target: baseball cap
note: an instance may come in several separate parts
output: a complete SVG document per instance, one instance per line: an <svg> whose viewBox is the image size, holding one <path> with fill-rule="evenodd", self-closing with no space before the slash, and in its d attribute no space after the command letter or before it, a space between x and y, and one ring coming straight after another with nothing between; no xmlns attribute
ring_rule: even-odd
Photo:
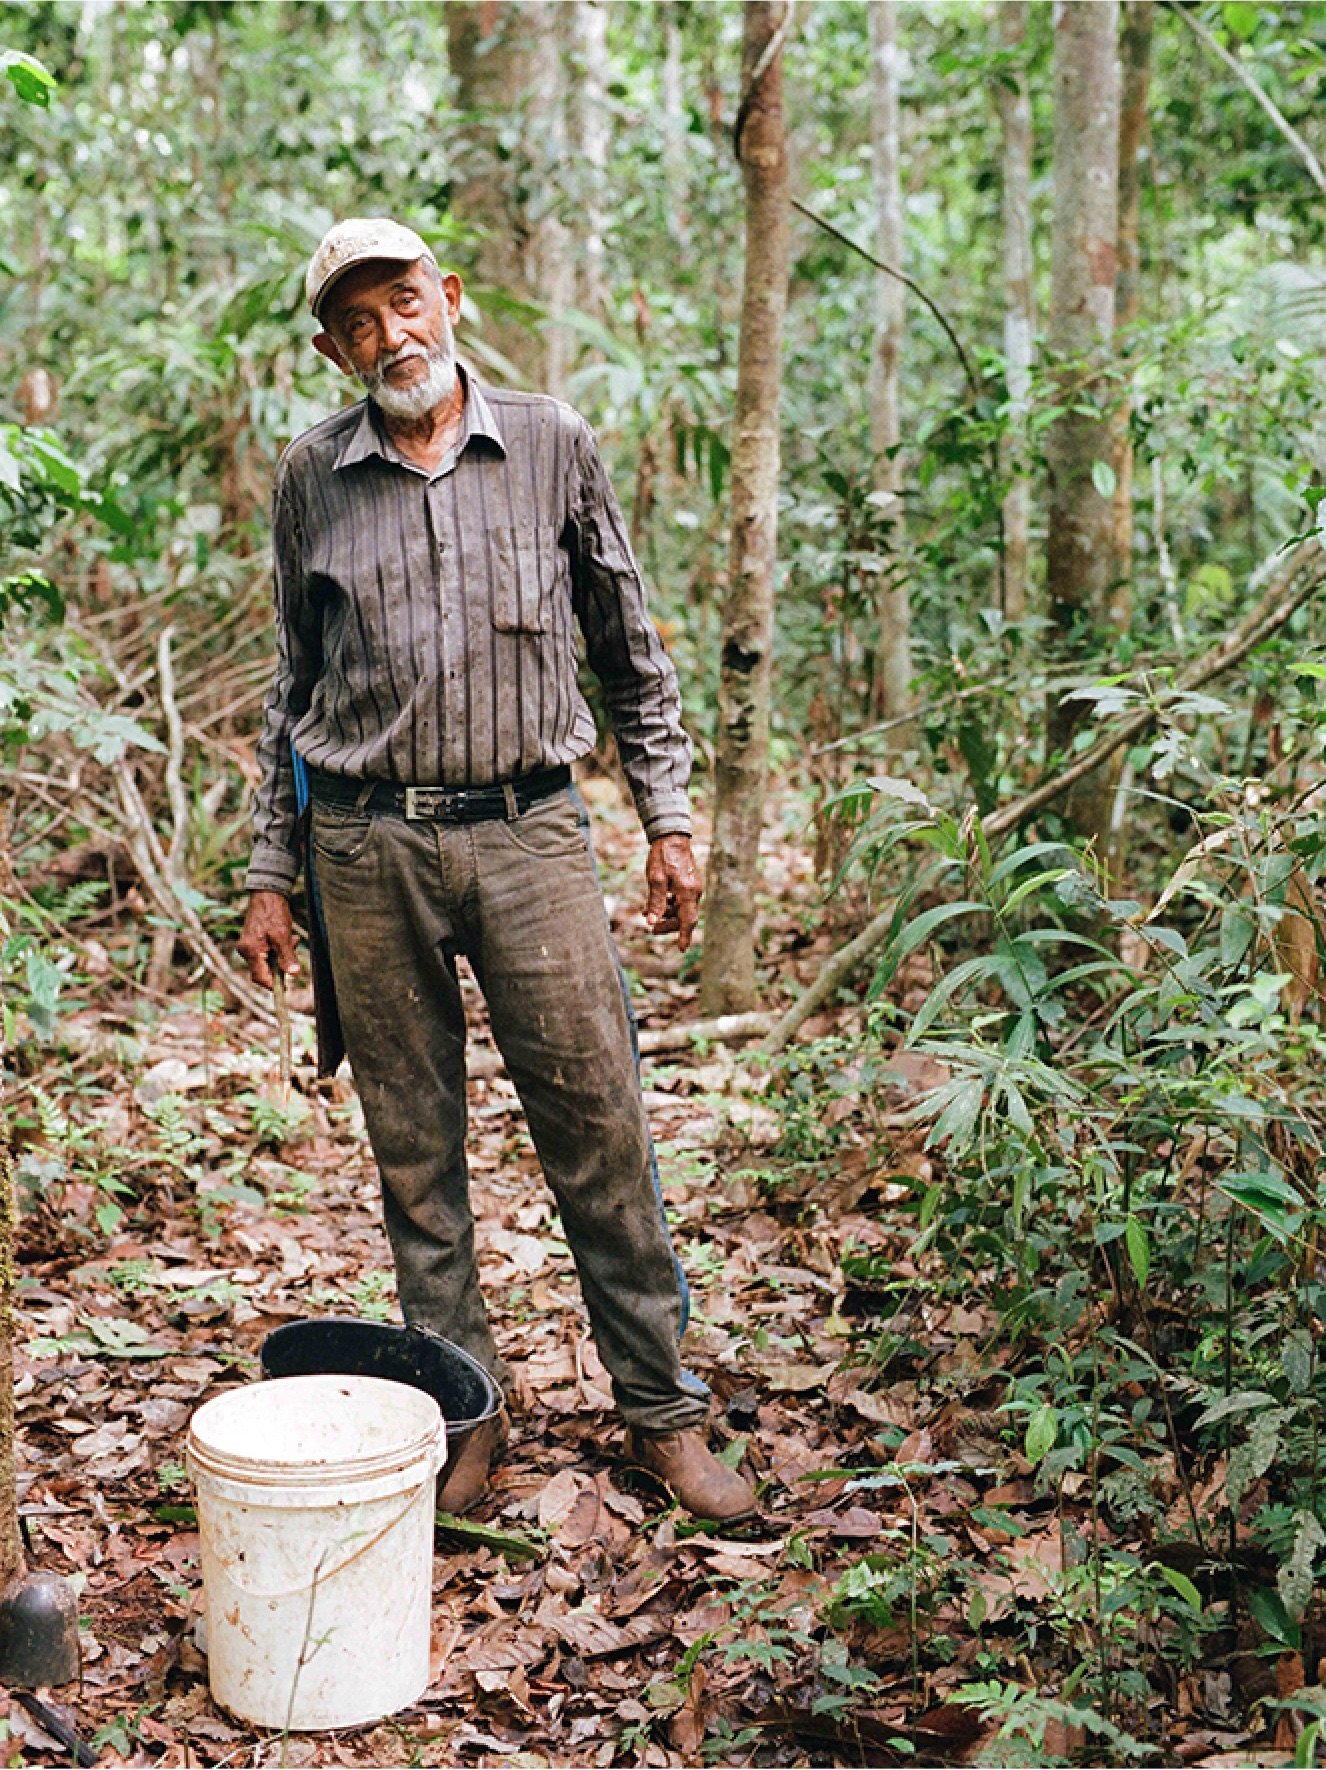
<svg viewBox="0 0 1326 1770"><path fill-rule="evenodd" d="M326 233L310 261L305 280L306 297L314 316L321 318L321 305L337 280L356 264L376 259L411 263L423 257L436 264L433 252L424 240L411 229L389 218L350 218L337 223Z"/></svg>

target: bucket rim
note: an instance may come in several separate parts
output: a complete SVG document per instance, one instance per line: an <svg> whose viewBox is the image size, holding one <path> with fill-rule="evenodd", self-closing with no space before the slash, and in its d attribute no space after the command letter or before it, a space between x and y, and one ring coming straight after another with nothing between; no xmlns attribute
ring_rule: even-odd
<svg viewBox="0 0 1326 1770"><path fill-rule="evenodd" d="M421 1323L377 1321L367 1317L348 1315L319 1315L299 1318L283 1323L265 1336L259 1354L264 1381L286 1380L272 1375L267 1368L267 1347L287 1334L291 1337L321 1327L354 1327L395 1336L414 1337L435 1344L469 1368L490 1400L484 1410L454 1421L444 1419L450 1439L458 1439L475 1427L489 1422L501 1413L505 1404L502 1388L497 1380L475 1355L437 1330ZM331 1375L345 1373L324 1372L311 1374Z"/></svg>
<svg viewBox="0 0 1326 1770"><path fill-rule="evenodd" d="M186 1442L187 1458L200 1468L216 1476L236 1478L266 1487L306 1487L327 1482L360 1482L398 1473L428 1458L443 1439L445 1424L437 1402L423 1391L385 1378L344 1373L312 1373L298 1376L269 1378L262 1382L224 1391L199 1407L190 1421ZM198 1423L211 1408L221 1412L223 1405L264 1390L269 1394L273 1385L296 1384L302 1387L349 1382L366 1394L386 1388L418 1398L423 1419L396 1443L356 1456L323 1459L316 1461L273 1458L269 1452L251 1455L212 1444Z"/></svg>

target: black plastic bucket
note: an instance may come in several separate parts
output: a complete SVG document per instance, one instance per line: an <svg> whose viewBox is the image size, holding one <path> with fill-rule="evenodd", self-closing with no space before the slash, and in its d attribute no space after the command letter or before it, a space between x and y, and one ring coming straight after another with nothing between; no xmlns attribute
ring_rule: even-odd
<svg viewBox="0 0 1326 1770"><path fill-rule="evenodd" d="M320 1374L373 1376L406 1384L432 1396L440 1408L446 1427L448 1463L473 1428L496 1415L501 1405L500 1391L486 1370L467 1352L430 1330L349 1318L323 1318L287 1323L267 1336L261 1350L262 1372L267 1378Z"/></svg>

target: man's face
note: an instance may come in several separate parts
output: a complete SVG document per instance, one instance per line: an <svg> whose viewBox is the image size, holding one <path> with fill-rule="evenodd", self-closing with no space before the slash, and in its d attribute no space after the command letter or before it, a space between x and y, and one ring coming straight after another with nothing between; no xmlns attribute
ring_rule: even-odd
<svg viewBox="0 0 1326 1770"><path fill-rule="evenodd" d="M456 378L452 322L459 314L461 281L450 272L439 281L425 260L406 265L387 261L370 261L347 272L333 288L322 311L326 330L314 339L315 347L346 373L352 374L388 416L417 419L449 400L454 391Z"/></svg>

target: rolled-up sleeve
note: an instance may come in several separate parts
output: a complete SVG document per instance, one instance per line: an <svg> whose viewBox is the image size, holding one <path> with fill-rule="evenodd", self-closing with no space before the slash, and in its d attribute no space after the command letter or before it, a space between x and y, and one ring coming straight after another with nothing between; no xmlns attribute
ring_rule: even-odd
<svg viewBox="0 0 1326 1770"><path fill-rule="evenodd" d="M578 419L574 442L569 505L568 538L575 610L585 640L588 663L601 683L625 775L648 840L675 833L691 835L692 826L688 791L693 749L682 724L677 672L647 609L644 583L629 540L625 522L589 425Z"/></svg>
<svg viewBox="0 0 1326 1770"><path fill-rule="evenodd" d="M278 469L273 499L273 571L277 663L265 701L263 727L258 749L260 777L254 803L254 845L246 879L246 889L291 893L299 871L296 794L290 735L309 705L321 668L321 622L308 597L303 565L303 529L297 493L288 459Z"/></svg>

